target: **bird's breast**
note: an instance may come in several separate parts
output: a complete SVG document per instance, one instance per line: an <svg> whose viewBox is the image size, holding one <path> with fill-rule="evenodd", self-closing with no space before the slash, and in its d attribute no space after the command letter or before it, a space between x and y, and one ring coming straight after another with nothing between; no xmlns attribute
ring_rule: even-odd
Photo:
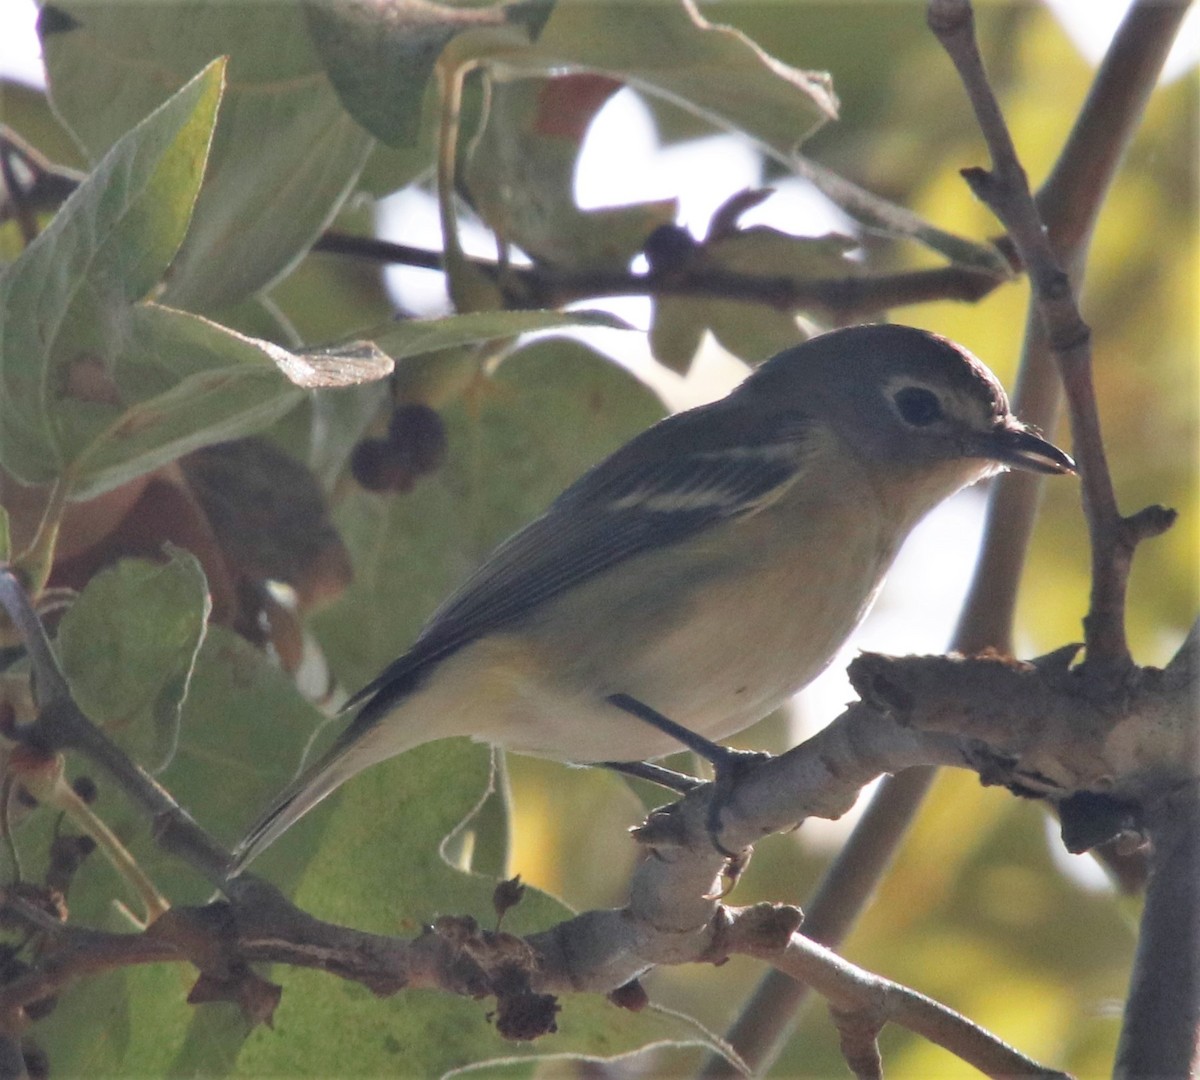
<svg viewBox="0 0 1200 1080"><path fill-rule="evenodd" d="M515 683L506 675L504 703L487 721L497 729L478 735L518 750L583 762L651 758L680 749L669 737L605 704L607 694L627 693L693 730L716 740L731 735L766 715L821 672L866 611L902 537L885 523L873 502L847 497L825 498L819 518L801 503L728 523L680 545L638 557L576 589L521 629L481 646L485 649L519 649L523 664L493 664L493 671L522 672Z"/></svg>

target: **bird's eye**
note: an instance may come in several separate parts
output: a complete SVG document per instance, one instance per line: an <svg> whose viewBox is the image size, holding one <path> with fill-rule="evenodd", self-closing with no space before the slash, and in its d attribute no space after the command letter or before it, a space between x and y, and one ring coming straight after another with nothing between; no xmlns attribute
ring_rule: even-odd
<svg viewBox="0 0 1200 1080"><path fill-rule="evenodd" d="M936 395L930 390L918 387L907 387L898 391L893 398L901 417L908 423L917 427L924 427L942 418L943 414L940 402Z"/></svg>

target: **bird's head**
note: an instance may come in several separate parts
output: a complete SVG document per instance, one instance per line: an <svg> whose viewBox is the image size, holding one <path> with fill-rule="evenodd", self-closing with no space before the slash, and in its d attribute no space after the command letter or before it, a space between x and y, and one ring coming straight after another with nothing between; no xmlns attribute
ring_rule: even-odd
<svg viewBox="0 0 1200 1080"><path fill-rule="evenodd" d="M777 355L757 370L744 385L748 393L771 395L779 407L793 406L832 428L842 445L870 468L891 475L961 466L963 484L1008 467L1047 474L1074 473L1073 459L1019 420L1012 412L1003 386L981 361L953 342L920 329L894 324L855 326L827 333Z"/></svg>

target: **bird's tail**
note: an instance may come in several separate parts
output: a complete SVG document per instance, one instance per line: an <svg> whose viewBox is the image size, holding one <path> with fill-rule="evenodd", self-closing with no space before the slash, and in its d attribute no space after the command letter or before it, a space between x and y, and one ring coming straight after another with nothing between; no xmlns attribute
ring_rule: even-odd
<svg viewBox="0 0 1200 1080"><path fill-rule="evenodd" d="M344 783L371 765L428 741L430 736L410 725L390 724L384 727L378 723L396 702L379 694L360 709L359 713L324 754L296 777L269 805L233 851L234 861L229 877L237 876L263 851L301 818Z"/></svg>
<svg viewBox="0 0 1200 1080"><path fill-rule="evenodd" d="M229 876L236 877L254 859L288 829L342 784L368 767L440 736L426 724L405 723L394 717L383 723L414 690L425 676L426 668L409 653L393 663L374 681L350 699L343 709L357 708L357 713L328 750L285 788L271 803L233 851L234 861Z"/></svg>
<svg viewBox="0 0 1200 1080"><path fill-rule="evenodd" d="M234 863L230 876L237 876L264 850L302 817L342 784L371 763L364 755L354 753L354 747L335 745L280 792L233 851Z"/></svg>

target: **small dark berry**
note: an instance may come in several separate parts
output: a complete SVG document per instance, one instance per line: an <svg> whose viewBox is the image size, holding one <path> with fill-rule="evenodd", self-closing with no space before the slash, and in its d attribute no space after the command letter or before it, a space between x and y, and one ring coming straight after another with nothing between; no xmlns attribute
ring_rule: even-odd
<svg viewBox="0 0 1200 1080"><path fill-rule="evenodd" d="M358 443L353 450L350 461L351 472L357 482L366 490L379 492L388 491L409 491L414 483L413 471L403 462L397 460L397 456L390 442L384 439L368 438Z"/></svg>
<svg viewBox="0 0 1200 1080"><path fill-rule="evenodd" d="M407 403L396 406L389 423L388 440L398 455L411 470L414 475L422 475L437 470L444 462L447 450L447 436L444 422L436 410L426 405L418 403Z"/></svg>

